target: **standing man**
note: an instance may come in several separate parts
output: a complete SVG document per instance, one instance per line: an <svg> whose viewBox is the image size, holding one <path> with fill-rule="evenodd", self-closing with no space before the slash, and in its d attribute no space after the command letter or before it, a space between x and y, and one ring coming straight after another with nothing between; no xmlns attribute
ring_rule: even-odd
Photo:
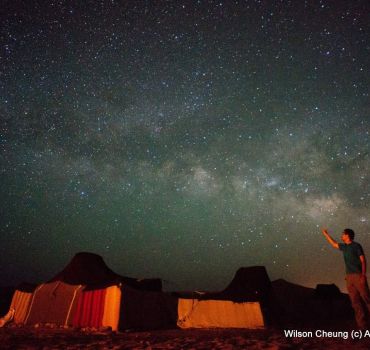
<svg viewBox="0 0 370 350"><path fill-rule="evenodd" d="M326 229L323 229L322 232L328 241L333 247L342 251L343 253L346 270L346 282L349 295L355 314L357 324L360 329L366 329L367 327L365 313L362 303L362 300L370 313L370 294L366 276L366 259L361 245L353 240L355 235L353 230L348 228L343 231L341 239L344 243L339 243L332 238Z"/></svg>

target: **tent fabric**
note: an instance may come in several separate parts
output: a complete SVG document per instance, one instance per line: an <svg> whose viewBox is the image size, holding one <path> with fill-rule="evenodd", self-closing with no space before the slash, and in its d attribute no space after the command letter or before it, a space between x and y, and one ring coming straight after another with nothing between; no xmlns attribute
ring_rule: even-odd
<svg viewBox="0 0 370 350"><path fill-rule="evenodd" d="M106 290L104 307L104 311L102 321L102 327L110 327L114 331L118 331L119 316L120 312L121 298L122 294L119 286L114 285L107 288Z"/></svg>
<svg viewBox="0 0 370 350"><path fill-rule="evenodd" d="M122 288L122 295L120 312L119 329L158 329L171 328L176 326L177 314L177 299L163 292L154 292L137 290L129 286L123 285Z"/></svg>
<svg viewBox="0 0 370 350"><path fill-rule="evenodd" d="M127 284L137 289L160 291L162 290L162 280L157 278L151 279L137 279L119 275L112 271L106 264L101 256L93 253L85 252L80 252L75 255L66 267L49 281L50 282L61 281L68 284L75 285L83 285L87 286L91 289L102 289L111 285L121 283Z"/></svg>
<svg viewBox="0 0 370 350"><path fill-rule="evenodd" d="M91 285L105 283L110 283L117 280L121 277L112 271L105 263L102 257L96 254L85 252L81 252L76 254L65 268L50 280L50 282L61 281L73 285Z"/></svg>
<svg viewBox="0 0 370 350"><path fill-rule="evenodd" d="M10 322L12 322L14 317L15 311L13 308L10 308L7 314L0 318L0 328L4 327L4 326Z"/></svg>
<svg viewBox="0 0 370 350"><path fill-rule="evenodd" d="M121 310L122 289L131 290L124 298L126 306L132 298L136 308L129 307L133 314L141 314L140 308L144 305L146 309L153 309L157 306L149 306L150 301L144 300L148 298L153 302L160 301L160 297L153 298L154 293L162 294L162 281L158 279L137 279L118 275L107 266L101 256L86 252L76 254L65 268L53 277L49 282L39 285L33 293L30 299L28 311L24 319L25 324L47 323L61 325L83 327L93 327L97 328L104 326L117 330L120 322ZM156 324L160 323L159 318L152 314L147 318L142 315L141 319L150 320L143 323L150 324L155 319ZM134 317L125 317L126 321ZM151 295L150 299L147 295Z"/></svg>
<svg viewBox="0 0 370 350"><path fill-rule="evenodd" d="M102 324L105 302L106 289L99 289L95 290L83 291L80 296L78 301L76 313L75 313L72 324L76 327L86 327L101 328Z"/></svg>
<svg viewBox="0 0 370 350"><path fill-rule="evenodd" d="M42 284L34 291L29 312L26 321L27 324L46 323L61 325L71 325L71 317L75 312L77 296L81 290L81 285L72 285L59 281L54 281L54 282Z"/></svg>
<svg viewBox="0 0 370 350"><path fill-rule="evenodd" d="M13 321L17 324L19 324L24 323L26 318L31 301L32 297L32 292L25 292L18 290L17 289L14 293L11 303L10 308L15 310Z"/></svg>
<svg viewBox="0 0 370 350"><path fill-rule="evenodd" d="M205 327L234 328L255 328L264 327L268 316L268 306L271 302L272 293L271 282L264 266L240 267L234 277L227 287L222 292L208 292L195 294L183 295L179 297L178 310L178 320L177 325L182 328L201 328Z"/></svg>
<svg viewBox="0 0 370 350"><path fill-rule="evenodd" d="M335 298L341 298L341 293L338 287L334 284L317 284L316 288L314 292L314 296L319 299L327 299L329 300Z"/></svg>
<svg viewBox="0 0 370 350"><path fill-rule="evenodd" d="M91 327L95 328L106 327L110 327L114 331L121 329L153 329L175 327L177 316L177 300L162 292L155 292L138 290L125 285L115 285L102 289L98 289L92 290L87 288L81 293L77 304L77 308L73 320L72 325L76 327Z"/></svg>
<svg viewBox="0 0 370 350"><path fill-rule="evenodd" d="M251 302L235 303L231 301L221 300L210 300L184 299L180 298L178 302L178 320L177 325L181 328L259 328L264 327L264 320L259 302Z"/></svg>
<svg viewBox="0 0 370 350"><path fill-rule="evenodd" d="M269 299L271 290L271 282L264 266L252 266L250 267L243 267L238 269L234 277L228 286L223 291L214 293L206 293L200 297L203 300L230 300L236 302L245 302L258 301L264 303Z"/></svg>

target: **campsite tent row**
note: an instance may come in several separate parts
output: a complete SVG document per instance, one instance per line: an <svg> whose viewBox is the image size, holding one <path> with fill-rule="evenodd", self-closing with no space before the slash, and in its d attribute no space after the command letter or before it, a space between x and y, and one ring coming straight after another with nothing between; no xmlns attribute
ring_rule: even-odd
<svg viewBox="0 0 370 350"><path fill-rule="evenodd" d="M59 326L88 327L98 328L109 327L113 330L134 329L147 329L170 328L178 326L182 328L217 327L254 328L264 327L264 319L261 306L266 296L270 282L264 267L256 267L240 269L228 287L221 293L191 294L186 296L161 292L161 280L137 280L117 275L107 267L100 256L90 253L78 253L62 272L58 274L50 281L33 288L20 287L14 293L10 307L15 310L14 323L31 325L36 324L54 324Z"/></svg>
<svg viewBox="0 0 370 350"><path fill-rule="evenodd" d="M15 310L14 323L31 325L36 324L54 324L59 326L88 327L94 328L109 327L113 330L137 328L146 328L151 329L169 327L175 322L176 300L170 296L160 292L141 291L126 285L118 284L110 285L97 289L91 289L87 286L79 285L70 285L60 281L38 285L32 292L19 288L14 293L10 308Z"/></svg>

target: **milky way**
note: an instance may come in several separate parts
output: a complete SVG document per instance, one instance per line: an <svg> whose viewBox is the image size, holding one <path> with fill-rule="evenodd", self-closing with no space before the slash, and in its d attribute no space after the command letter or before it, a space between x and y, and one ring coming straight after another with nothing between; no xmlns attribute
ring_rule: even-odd
<svg viewBox="0 0 370 350"><path fill-rule="evenodd" d="M77 251L90 251L102 255L109 266L120 274L137 277L162 277L170 289L222 289L240 266L265 265L271 279L282 278L308 286L333 282L343 287L344 266L341 254L330 247L319 230L326 226L336 239L345 227L353 228L370 258L369 65L369 42L370 4L366 1L62 1L4 1L0 13L0 95L1 233L0 242L1 284L14 284L24 280L37 282L49 279L65 265Z"/></svg>

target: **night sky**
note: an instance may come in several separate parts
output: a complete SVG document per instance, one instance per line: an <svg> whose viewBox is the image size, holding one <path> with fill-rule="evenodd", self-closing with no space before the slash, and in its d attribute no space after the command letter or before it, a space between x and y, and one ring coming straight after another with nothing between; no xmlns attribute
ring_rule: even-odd
<svg viewBox="0 0 370 350"><path fill-rule="evenodd" d="M320 230L326 226L337 240L345 227L353 228L370 261L370 160L369 38L370 6L369 0L291 1L35 1L1 1L0 18L0 219L0 285L13 285L22 281L39 282L49 279L64 267L76 252L89 251L100 254L116 273L134 277L162 277L167 288L174 290L223 289L240 266L265 265L271 279L283 278L312 288L318 283L335 283L344 289L344 265L342 255L327 243Z"/></svg>

